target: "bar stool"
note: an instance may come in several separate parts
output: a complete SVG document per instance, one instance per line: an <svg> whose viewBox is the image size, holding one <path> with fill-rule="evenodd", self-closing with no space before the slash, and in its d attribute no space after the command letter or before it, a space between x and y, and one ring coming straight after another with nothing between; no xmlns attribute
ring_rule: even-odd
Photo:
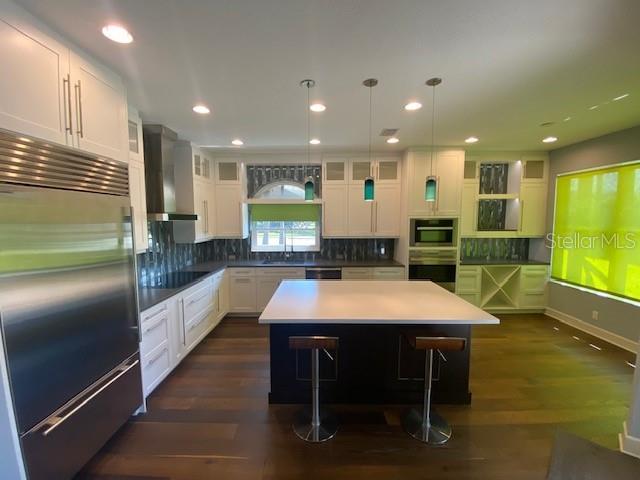
<svg viewBox="0 0 640 480"><path fill-rule="evenodd" d="M405 333L408 343L416 350L425 350L425 372L423 405L421 413L416 409L411 409L403 420L403 425L406 431L414 438L427 444L440 445L445 443L451 438L451 428L444 418L431 409L431 391L433 356L434 350L441 351L463 351L466 345L466 339L455 337L427 337L419 336L409 333Z"/></svg>
<svg viewBox="0 0 640 480"><path fill-rule="evenodd" d="M312 399L311 410L306 408L299 412L293 425L294 431L299 438L308 442L319 443L330 439L336 434L338 426L335 417L324 409L320 410L319 393L319 356L320 350L338 350L338 338L323 336L289 336L289 348L295 350L311 350L311 367Z"/></svg>

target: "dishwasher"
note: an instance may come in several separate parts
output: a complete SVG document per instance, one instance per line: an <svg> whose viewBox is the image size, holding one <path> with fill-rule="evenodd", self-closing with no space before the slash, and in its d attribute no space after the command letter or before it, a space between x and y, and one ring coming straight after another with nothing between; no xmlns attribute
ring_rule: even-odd
<svg viewBox="0 0 640 480"><path fill-rule="evenodd" d="M341 268L329 267L309 267L305 269L305 279L320 280L341 280L342 274Z"/></svg>

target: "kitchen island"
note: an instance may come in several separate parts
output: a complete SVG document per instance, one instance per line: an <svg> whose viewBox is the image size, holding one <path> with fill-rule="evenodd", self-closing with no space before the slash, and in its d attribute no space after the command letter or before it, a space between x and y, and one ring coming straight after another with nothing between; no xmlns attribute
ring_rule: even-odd
<svg viewBox="0 0 640 480"><path fill-rule="evenodd" d="M464 351L448 354L446 358L435 355L433 395L435 403L470 404L469 376L472 325L499 324L498 319L431 282L389 281L339 281L286 280L282 282L259 319L261 324L269 324L270 332L271 386L270 403L305 403L309 401L310 357L309 352L289 350L288 336L321 335L339 337L338 351L321 352L320 361L321 395L323 403L420 403L423 395L424 353L413 351L402 334L405 330L417 331L420 335L464 337L468 341Z"/></svg>

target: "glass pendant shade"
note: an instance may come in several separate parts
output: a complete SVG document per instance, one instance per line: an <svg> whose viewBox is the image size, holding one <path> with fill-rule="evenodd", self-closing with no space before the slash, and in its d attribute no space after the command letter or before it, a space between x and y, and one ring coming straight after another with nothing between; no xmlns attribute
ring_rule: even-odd
<svg viewBox="0 0 640 480"><path fill-rule="evenodd" d="M372 177L367 177L364 182L364 200L367 201L373 201L374 199L374 181Z"/></svg>
<svg viewBox="0 0 640 480"><path fill-rule="evenodd" d="M305 201L312 201L314 200L315 192L315 187L313 178L311 176L307 176L305 180L304 189Z"/></svg>
<svg viewBox="0 0 640 480"><path fill-rule="evenodd" d="M435 176L427 176L425 183L425 201L430 202L435 202L437 193L437 180Z"/></svg>

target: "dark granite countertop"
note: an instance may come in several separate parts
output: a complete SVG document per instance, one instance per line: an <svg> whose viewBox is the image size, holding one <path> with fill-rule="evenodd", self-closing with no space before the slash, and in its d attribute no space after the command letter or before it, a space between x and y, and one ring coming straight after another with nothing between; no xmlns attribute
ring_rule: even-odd
<svg viewBox="0 0 640 480"><path fill-rule="evenodd" d="M371 267L402 267L404 265L394 260L380 261L365 260L361 261L331 260L299 261L276 261L265 263L265 260L240 260L236 261L215 261L205 262L186 267L180 271L199 272L205 272L209 274L213 274L225 268L242 268L269 267L273 268L284 267ZM139 300L139 308L141 312L146 310L171 297L205 279L209 275L206 275L178 288L170 288L140 287L138 292Z"/></svg>
<svg viewBox="0 0 640 480"><path fill-rule="evenodd" d="M549 265L549 262L534 260L497 260L475 259L470 259L468 260L461 260L459 265L470 265L468 266L481 265Z"/></svg>

